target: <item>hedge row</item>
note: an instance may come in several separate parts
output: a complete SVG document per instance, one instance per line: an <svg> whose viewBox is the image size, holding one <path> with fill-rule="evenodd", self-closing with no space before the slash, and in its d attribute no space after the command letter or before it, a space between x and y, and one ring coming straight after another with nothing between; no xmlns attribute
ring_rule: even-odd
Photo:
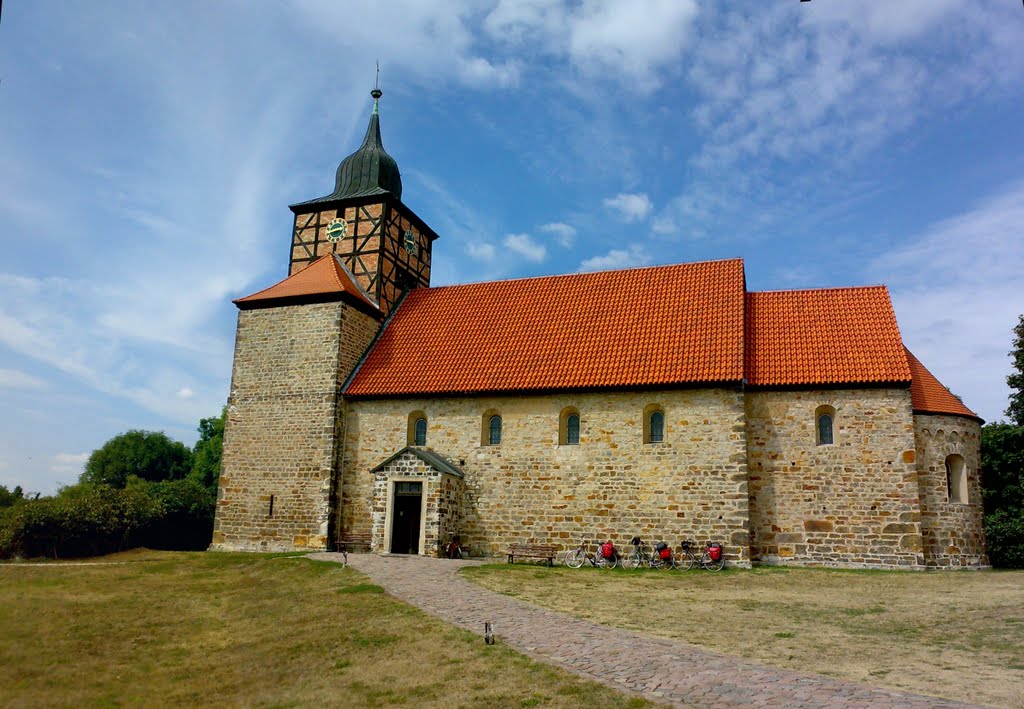
<svg viewBox="0 0 1024 709"><path fill-rule="evenodd" d="M140 546L162 549L196 550L205 548L211 540L215 502L214 491L191 479L151 483L135 479L123 490L105 485L80 484L66 489L54 497L23 501L3 511L0 517L0 557L42 557L65 558L100 555Z"/></svg>

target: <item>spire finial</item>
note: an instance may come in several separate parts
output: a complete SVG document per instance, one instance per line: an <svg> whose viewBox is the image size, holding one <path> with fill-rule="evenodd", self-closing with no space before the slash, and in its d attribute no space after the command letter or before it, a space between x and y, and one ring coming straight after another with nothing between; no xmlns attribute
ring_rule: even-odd
<svg viewBox="0 0 1024 709"><path fill-rule="evenodd" d="M375 86L370 95L374 98L373 115L378 115L378 100L382 94L381 90L379 88L379 61L376 62L376 73Z"/></svg>

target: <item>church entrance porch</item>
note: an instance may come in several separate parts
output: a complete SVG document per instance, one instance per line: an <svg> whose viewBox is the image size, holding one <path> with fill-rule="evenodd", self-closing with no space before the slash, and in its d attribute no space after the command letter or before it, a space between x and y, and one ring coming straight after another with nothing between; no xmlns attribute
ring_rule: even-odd
<svg viewBox="0 0 1024 709"><path fill-rule="evenodd" d="M463 494L463 472L433 451L407 446L370 471L374 476L374 494L372 518L373 548L389 553L441 556L444 545L453 535L461 534Z"/></svg>
<svg viewBox="0 0 1024 709"><path fill-rule="evenodd" d="M401 554L418 554L420 550L421 525L422 487L422 482L398 482L393 485L391 539L390 552Z"/></svg>

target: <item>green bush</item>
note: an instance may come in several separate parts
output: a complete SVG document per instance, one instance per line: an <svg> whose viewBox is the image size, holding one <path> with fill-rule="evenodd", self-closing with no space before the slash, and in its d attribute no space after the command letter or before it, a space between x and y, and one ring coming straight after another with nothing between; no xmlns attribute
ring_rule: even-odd
<svg viewBox="0 0 1024 709"><path fill-rule="evenodd" d="M188 550L204 550L211 541L215 504L215 493L192 478L153 483L132 477L124 489L84 483L62 489L57 496L23 501L2 511L0 515L0 557L43 557L66 558L101 555L139 546L161 549Z"/></svg>
<svg viewBox="0 0 1024 709"><path fill-rule="evenodd" d="M161 502L138 489L118 489L103 485L79 485L56 496L24 501L8 509L0 520L0 556L42 557L47 556L59 558L99 555L137 546L144 532L154 520L163 514Z"/></svg>
<svg viewBox="0 0 1024 709"><path fill-rule="evenodd" d="M991 564L995 567L1002 568L1024 568L1024 517L1019 510L1002 509L985 516L986 539L988 552Z"/></svg>
<svg viewBox="0 0 1024 709"><path fill-rule="evenodd" d="M193 478L152 483L133 479L129 484L129 489L141 489L160 506L163 513L152 519L142 534L141 543L148 548L171 550L204 550L209 546L212 537L216 499L215 490L207 487Z"/></svg>
<svg viewBox="0 0 1024 709"><path fill-rule="evenodd" d="M1024 427L999 422L986 425L982 428L981 459L987 549L992 566L1008 568L1024 568Z"/></svg>

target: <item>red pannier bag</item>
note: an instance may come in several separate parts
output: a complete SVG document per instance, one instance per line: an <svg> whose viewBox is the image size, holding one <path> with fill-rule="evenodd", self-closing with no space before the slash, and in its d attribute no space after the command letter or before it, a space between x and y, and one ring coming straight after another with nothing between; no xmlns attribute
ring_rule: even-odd
<svg viewBox="0 0 1024 709"><path fill-rule="evenodd" d="M671 551L667 544L663 542L657 544L655 548L658 553L659 557L663 560L667 560L671 558Z"/></svg>
<svg viewBox="0 0 1024 709"><path fill-rule="evenodd" d="M609 559L614 558L616 551L614 546L612 542L609 541L602 544L601 549L602 556Z"/></svg>
<svg viewBox="0 0 1024 709"><path fill-rule="evenodd" d="M709 545L708 550L711 560L717 562L721 558L722 552L722 546L716 543Z"/></svg>

